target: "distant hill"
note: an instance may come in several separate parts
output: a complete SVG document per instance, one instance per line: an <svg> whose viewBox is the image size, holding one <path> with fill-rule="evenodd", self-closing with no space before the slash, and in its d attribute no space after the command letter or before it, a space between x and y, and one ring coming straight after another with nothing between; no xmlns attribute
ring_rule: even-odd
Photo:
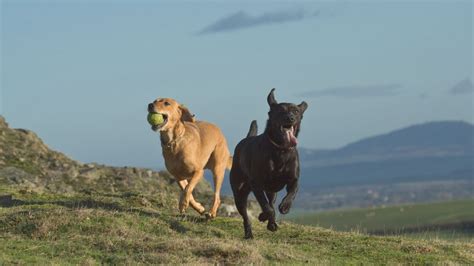
<svg viewBox="0 0 474 266"><path fill-rule="evenodd" d="M370 162L397 159L457 156L472 155L474 152L474 125L465 122L451 121L444 121L440 122L432 122L416 125L393 131L389 133L363 139L349 144L339 149L331 150L322 150L300 149L300 154L301 160L305 162L306 166L322 166L335 165L358 162Z"/></svg>
<svg viewBox="0 0 474 266"><path fill-rule="evenodd" d="M303 183L305 188L310 189L314 187L327 187L372 184L382 184L415 181L465 179L470 179L474 177L473 163L474 155L474 125L465 122L455 121L442 121L414 125L385 134L364 139L347 145L339 149L331 150L322 150L300 149Z"/></svg>

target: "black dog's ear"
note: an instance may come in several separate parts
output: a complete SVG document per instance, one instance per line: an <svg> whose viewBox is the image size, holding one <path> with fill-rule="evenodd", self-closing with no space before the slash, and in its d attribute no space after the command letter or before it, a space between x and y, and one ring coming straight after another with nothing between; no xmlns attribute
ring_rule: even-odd
<svg viewBox="0 0 474 266"><path fill-rule="evenodd" d="M306 108L307 110L308 105L304 100L302 103L298 105L299 109L300 109L301 113L305 112Z"/></svg>
<svg viewBox="0 0 474 266"><path fill-rule="evenodd" d="M267 98L267 101L270 107L273 105L274 105L278 104L276 100L275 99L274 94L275 88L273 88L269 94Z"/></svg>

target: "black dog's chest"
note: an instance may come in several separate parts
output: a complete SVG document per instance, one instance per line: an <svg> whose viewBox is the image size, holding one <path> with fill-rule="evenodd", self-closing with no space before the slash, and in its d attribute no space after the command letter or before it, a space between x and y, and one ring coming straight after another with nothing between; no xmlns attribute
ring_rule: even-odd
<svg viewBox="0 0 474 266"><path fill-rule="evenodd" d="M292 175L294 164L291 160L285 158L281 158L275 157L277 158L273 158L270 160L268 165L269 169L268 169L271 176L278 177L291 177L288 175Z"/></svg>
<svg viewBox="0 0 474 266"><path fill-rule="evenodd" d="M290 181L298 177L296 169L297 165L295 163L293 158L286 158L276 157L269 160L267 165L268 169L266 170L267 174L263 183L266 188L266 190L277 191L281 190Z"/></svg>

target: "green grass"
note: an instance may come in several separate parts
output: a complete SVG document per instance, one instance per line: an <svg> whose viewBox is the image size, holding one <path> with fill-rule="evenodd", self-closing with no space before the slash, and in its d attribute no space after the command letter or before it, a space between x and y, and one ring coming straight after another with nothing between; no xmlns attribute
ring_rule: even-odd
<svg viewBox="0 0 474 266"><path fill-rule="evenodd" d="M280 224L280 229L275 233L268 232L263 224L253 220L255 240L243 240L242 221L237 218L225 218L219 217L212 221L208 221L189 212L186 216L177 215L175 198L165 202L160 199L137 194L101 194L66 196L62 195L29 193L13 191L3 188L0 195L10 194L13 198L0 200L0 233L0 263L41 264L78 264L193 263L234 263L238 264L247 263L317 264L326 263L336 264L345 263L352 264L371 263L375 264L388 263L436 263L440 262L468 264L474 263L474 245L470 243L416 240L399 237L381 237L348 232L339 232L321 228L287 223Z"/></svg>
<svg viewBox="0 0 474 266"><path fill-rule="evenodd" d="M289 219L299 224L314 225L345 231L356 230L378 234L410 233L414 236L429 238L437 237L449 239L454 239L458 238L462 239L471 240L474 236L472 225L474 224L474 200L464 200L460 201L454 201L423 204L417 204L375 208L323 212L319 213L301 213L291 216Z"/></svg>

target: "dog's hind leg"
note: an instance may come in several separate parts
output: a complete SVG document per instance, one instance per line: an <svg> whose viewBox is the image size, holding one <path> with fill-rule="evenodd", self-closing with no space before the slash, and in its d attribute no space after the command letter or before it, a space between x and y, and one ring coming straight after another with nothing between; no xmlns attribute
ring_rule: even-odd
<svg viewBox="0 0 474 266"><path fill-rule="evenodd" d="M239 213L243 219L244 233L246 239L252 239L253 235L250 220L248 215L247 208L248 197L251 191L250 185L246 182L247 178L244 175L236 162L236 160L234 157L234 164L231 170L230 175L230 182L234 197L235 204L237 209Z"/></svg>
<svg viewBox="0 0 474 266"><path fill-rule="evenodd" d="M195 200L192 194L191 193L189 204L190 202L191 207L197 211L198 213L202 215L205 211L205 209L202 204L201 204ZM178 181L178 184L183 192L188 184L188 181L186 179Z"/></svg>
<svg viewBox="0 0 474 266"><path fill-rule="evenodd" d="M219 207L221 202L220 197L220 193L222 185L224 178L225 170L232 166L232 158L229 153L226 141L223 138L223 141L217 144L208 161L206 168L211 170L213 175L214 191L214 195L212 207L210 209L208 218L215 218L217 215L217 211Z"/></svg>
<svg viewBox="0 0 474 266"><path fill-rule="evenodd" d="M217 215L217 211L219 207L221 202L220 197L220 192L223 181L227 162L224 164L217 165L212 169L214 186L214 195L213 204L209 212L209 218L215 218Z"/></svg>
<svg viewBox="0 0 474 266"><path fill-rule="evenodd" d="M251 224L247 211L248 197L250 193L251 192L250 187L247 183L243 183L240 187L234 190L234 188L233 187L234 198L237 209L239 213L242 216L243 220L244 230L245 236L243 236L247 239L252 239L253 235L252 231Z"/></svg>

